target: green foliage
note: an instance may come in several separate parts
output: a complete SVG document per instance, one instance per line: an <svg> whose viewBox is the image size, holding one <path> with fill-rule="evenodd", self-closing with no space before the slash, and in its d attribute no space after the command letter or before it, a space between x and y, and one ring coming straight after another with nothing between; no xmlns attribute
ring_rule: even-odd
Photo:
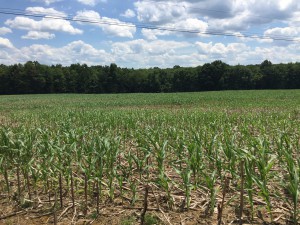
<svg viewBox="0 0 300 225"><path fill-rule="evenodd" d="M65 67L61 65L54 65L50 66L42 65L37 62L30 61L24 64L17 64L9 66L0 65L0 94L26 94L49 93L128 93L145 92L150 93L165 92L188 92L201 91L224 90L266 89L292 89L300 88L300 63L278 64L273 64L267 60L258 65L240 66L242 65L230 66L219 60L210 63L206 63L202 66L194 68L185 68L174 65L174 68L162 69L156 67L148 69L137 69L119 68L114 62L109 66L93 66L89 67L85 64L75 64Z"/></svg>

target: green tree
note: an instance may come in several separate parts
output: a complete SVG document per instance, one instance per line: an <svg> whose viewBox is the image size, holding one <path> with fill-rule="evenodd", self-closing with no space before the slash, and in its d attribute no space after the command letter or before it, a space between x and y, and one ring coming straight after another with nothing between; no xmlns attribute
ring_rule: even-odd
<svg viewBox="0 0 300 225"><path fill-rule="evenodd" d="M42 73L42 67L38 62L34 61L35 62L29 61L24 65L24 74L25 82L26 82L28 86L27 87L26 93L43 93L44 91L46 80L43 74Z"/></svg>
<svg viewBox="0 0 300 225"><path fill-rule="evenodd" d="M62 93L66 92L65 79L65 78L62 67L59 63L58 65L54 66L52 66L50 72L50 76L52 77L53 87L53 92L56 93Z"/></svg>
<svg viewBox="0 0 300 225"><path fill-rule="evenodd" d="M221 85L220 81L222 77L225 73L229 66L221 61L219 60L217 60L211 63L207 63L203 65L199 74L198 75L198 80L200 87L201 90L219 90Z"/></svg>
<svg viewBox="0 0 300 225"><path fill-rule="evenodd" d="M254 81L254 77L252 71L248 68L244 66L239 65L237 66L233 66L227 69L227 70L223 76L220 81L222 84L222 89L237 90L241 90L241 89L245 90L249 89L253 89L255 85Z"/></svg>
<svg viewBox="0 0 300 225"><path fill-rule="evenodd" d="M300 63L289 63L287 66L286 86L286 88L295 89L299 89L300 87Z"/></svg>

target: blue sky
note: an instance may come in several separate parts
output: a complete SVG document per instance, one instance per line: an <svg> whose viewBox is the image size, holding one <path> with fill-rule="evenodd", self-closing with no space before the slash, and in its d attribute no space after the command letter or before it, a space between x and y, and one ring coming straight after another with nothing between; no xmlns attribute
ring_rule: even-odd
<svg viewBox="0 0 300 225"><path fill-rule="evenodd" d="M6 64L23 63L30 60L50 65L55 64L69 65L73 63L85 63L89 65L108 65L113 62L122 67L145 68L158 66L164 68L176 65L185 66L196 66L216 60L221 60L231 65L240 64L256 64L268 59L275 63L300 61L300 3L296 0L246 0L242 1L226 0L188 0L184 1L170 0L165 1L149 0L130 1L100 0L0 0L0 64ZM217 36L206 33L216 33L235 35L232 37L224 35ZM279 41L271 38L292 39L297 41ZM146 27L163 28L163 30L140 28L140 26ZM187 32L172 32L171 29L189 31ZM34 15L40 17L31 17L27 14ZM191 31L200 31L192 34ZM92 23L80 21L92 21Z"/></svg>

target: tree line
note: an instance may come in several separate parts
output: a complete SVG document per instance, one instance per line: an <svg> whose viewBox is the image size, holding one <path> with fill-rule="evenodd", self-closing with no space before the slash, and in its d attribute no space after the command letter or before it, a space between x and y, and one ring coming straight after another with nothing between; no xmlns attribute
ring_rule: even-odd
<svg viewBox="0 0 300 225"><path fill-rule="evenodd" d="M239 65L231 66L219 60L209 63L200 66L194 67L184 67L176 66L166 69L155 68L145 69L137 69L121 68L113 63L109 66L88 66L85 64L73 64L69 66L55 65L50 66L30 61L24 64L4 65L0 65L0 94L25 94L58 93L124 93L147 92L184 92L205 91L228 90L269 89L296 89L300 88L300 63L274 64L267 60L258 65Z"/></svg>

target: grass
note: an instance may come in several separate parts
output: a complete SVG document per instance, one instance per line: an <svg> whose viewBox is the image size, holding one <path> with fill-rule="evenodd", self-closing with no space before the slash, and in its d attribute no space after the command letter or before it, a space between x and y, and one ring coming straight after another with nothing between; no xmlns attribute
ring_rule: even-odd
<svg viewBox="0 0 300 225"><path fill-rule="evenodd" d="M83 216L88 217L92 211L101 214L100 209L107 207L145 208L143 196L145 184L149 186L148 209L156 209L161 213L159 219L168 224L171 219L163 212L180 213L176 220L192 217L196 223L199 216L203 216L212 221L227 221L221 216L226 214L228 222L238 218L234 213L236 205L240 205L240 199L244 199L242 217L252 223L256 222L289 221L296 224L299 218L299 175L300 167L299 158L300 106L300 90L271 90L269 91L236 91L193 93L137 94L86 95L73 94L45 95L0 96L0 190L8 200L13 195L17 195L17 199L28 199L37 204L41 198L50 200L47 207L53 207L54 196L57 196L56 203L62 207L61 211L68 209L65 216L73 211L74 215L67 216L75 220ZM255 215L262 214L261 221ZM218 209L222 201L222 210ZM192 212L197 214L185 216ZM224 196L221 202L220 194Z"/></svg>

